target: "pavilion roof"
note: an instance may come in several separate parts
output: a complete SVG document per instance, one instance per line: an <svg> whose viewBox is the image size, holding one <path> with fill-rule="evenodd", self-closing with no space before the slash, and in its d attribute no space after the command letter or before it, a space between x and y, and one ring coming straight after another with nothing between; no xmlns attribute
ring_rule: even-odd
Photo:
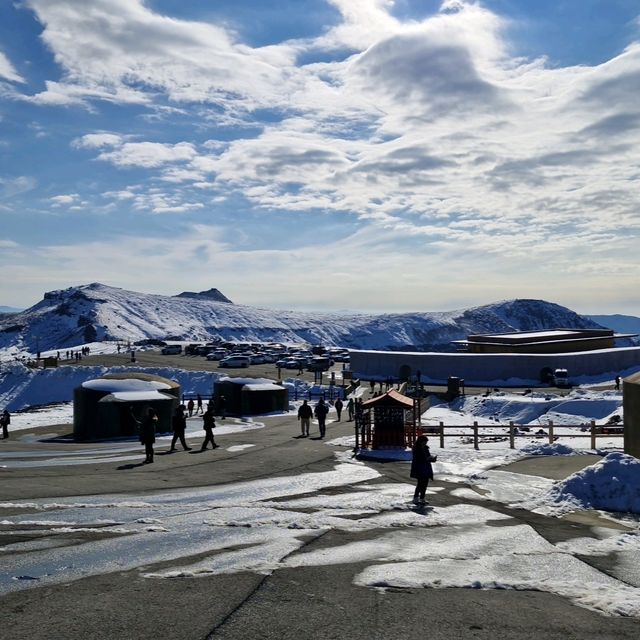
<svg viewBox="0 0 640 640"><path fill-rule="evenodd" d="M363 408L370 408L376 406L396 406L408 409L413 408L413 400L397 391L392 389L381 395L368 400L362 404Z"/></svg>

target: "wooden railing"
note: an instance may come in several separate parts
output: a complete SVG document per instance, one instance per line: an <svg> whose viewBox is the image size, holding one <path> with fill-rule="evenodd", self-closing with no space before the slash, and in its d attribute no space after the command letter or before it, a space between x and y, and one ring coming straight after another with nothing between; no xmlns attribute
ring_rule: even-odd
<svg viewBox="0 0 640 640"><path fill-rule="evenodd" d="M598 437L624 437L623 433L602 431L613 428L619 428L623 425L604 425L596 426L595 421L592 420L587 428L583 425L556 425L551 421L546 424L535 425L539 431L544 431L544 433L530 432L534 425L517 425L511 422L507 425L478 425L477 421L470 425L446 425L442 422L437 425L421 425L418 430L426 435L438 438L440 449L445 447L445 438L460 437L472 437L474 449L479 449L479 444L483 438L496 438L492 435L479 433L480 429L502 430L505 436L509 438L510 449L515 449L515 438L527 438L538 437L542 439L547 439L550 444L556 441L561 437L574 438L590 438L591 449L595 449ZM556 428L577 430L577 433L557 433ZM455 431L462 429L472 430L468 432ZM524 427L529 431L523 431Z"/></svg>

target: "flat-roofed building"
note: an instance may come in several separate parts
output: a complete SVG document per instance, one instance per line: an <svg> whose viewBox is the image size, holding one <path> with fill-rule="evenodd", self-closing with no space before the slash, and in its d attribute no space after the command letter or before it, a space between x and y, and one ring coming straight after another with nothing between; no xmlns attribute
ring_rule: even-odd
<svg viewBox="0 0 640 640"><path fill-rule="evenodd" d="M549 330L525 331L508 333L471 335L465 340L454 341L460 351L471 353L520 353L539 354L571 353L614 348L616 339L633 337L637 334L617 334L611 329L568 329L560 328Z"/></svg>

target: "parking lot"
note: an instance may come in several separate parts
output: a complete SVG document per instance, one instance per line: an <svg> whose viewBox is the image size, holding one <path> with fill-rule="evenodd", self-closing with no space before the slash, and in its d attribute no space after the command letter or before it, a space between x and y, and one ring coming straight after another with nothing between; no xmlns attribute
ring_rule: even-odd
<svg viewBox="0 0 640 640"><path fill-rule="evenodd" d="M81 361L60 361L60 366L106 366L167 367L191 370L215 372L233 377L239 377L266 378L278 381L278 369L274 363L252 364L245 368L221 368L218 361L209 361L203 356L179 354L171 354L163 355L158 348L135 351L135 362L133 362L129 351L116 354L86 356ZM310 383L314 383L314 373L305 369L302 373L298 373L298 369L281 369L281 379L292 378L297 378ZM342 384L343 363L336 363L323 375L323 382L328 384L332 370L335 374L337 384Z"/></svg>

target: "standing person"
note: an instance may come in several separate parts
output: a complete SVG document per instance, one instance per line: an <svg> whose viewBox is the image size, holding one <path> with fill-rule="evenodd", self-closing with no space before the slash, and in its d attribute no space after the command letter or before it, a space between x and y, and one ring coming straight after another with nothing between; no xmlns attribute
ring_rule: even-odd
<svg viewBox="0 0 640 640"><path fill-rule="evenodd" d="M428 440L427 436L422 435L417 438L412 450L412 460L410 476L416 479L416 486L413 499L413 504L426 504L425 496L429 480L433 480L433 469L431 463L437 461L437 456L432 457L429 448L427 444Z"/></svg>
<svg viewBox="0 0 640 640"><path fill-rule="evenodd" d="M329 409L323 398L321 398L315 408L314 413L318 421L321 439L325 437L326 427L326 417L328 413Z"/></svg>
<svg viewBox="0 0 640 640"><path fill-rule="evenodd" d="M145 445L145 452L146 456L144 464L153 463L154 452L153 445L155 441L155 437L158 420L156 412L153 408L148 408L147 414L142 421L140 431L140 440L141 444Z"/></svg>
<svg viewBox="0 0 640 640"><path fill-rule="evenodd" d="M303 437L309 437L309 432L310 422L313 415L313 412L311 408L308 404L306 398L302 404L299 408L298 413L298 420L300 421L301 429L301 433Z"/></svg>
<svg viewBox="0 0 640 640"><path fill-rule="evenodd" d="M616 375L615 378L615 390L620 390L620 385L621 379L619 375Z"/></svg>
<svg viewBox="0 0 640 640"><path fill-rule="evenodd" d="M0 424L2 428L3 439L8 439L9 437L8 427L11 421L10 416L9 410L5 409L0 417Z"/></svg>
<svg viewBox="0 0 640 640"><path fill-rule="evenodd" d="M184 450L192 450L187 445L185 438L186 422L186 417L184 411L184 405L179 405L175 410L174 414L172 417L172 426L174 434L172 440L170 450L172 452L176 450L175 446L178 439L179 439Z"/></svg>
<svg viewBox="0 0 640 640"><path fill-rule="evenodd" d="M140 421L136 417L134 411L133 405L130 405L123 418L123 431L126 436L132 436L139 432L140 426Z"/></svg>
<svg viewBox="0 0 640 640"><path fill-rule="evenodd" d="M194 399L190 398L187 404L187 408L189 416L190 417L192 417L195 405L193 400Z"/></svg>
<svg viewBox="0 0 640 640"><path fill-rule="evenodd" d="M353 421L354 415L355 404L353 398L350 397L347 403L348 419L349 421Z"/></svg>
<svg viewBox="0 0 640 640"><path fill-rule="evenodd" d="M337 417L337 421L341 421L341 414L343 407L343 403L341 399L337 398L334 404L335 410L336 408Z"/></svg>
<svg viewBox="0 0 640 640"><path fill-rule="evenodd" d="M200 394L197 394L196 407L197 405L196 412L196 413L204 414L203 407L203 402L202 398Z"/></svg>
<svg viewBox="0 0 640 640"><path fill-rule="evenodd" d="M203 451L207 449L208 442L212 444L212 449L219 447L215 442L213 434L213 430L216 425L214 416L212 411L209 407L203 415L203 428L205 432L205 439L202 445L200 450Z"/></svg>
<svg viewBox="0 0 640 640"><path fill-rule="evenodd" d="M224 420L226 416L226 400L224 396L220 395L217 402L218 412L218 414L222 420Z"/></svg>

